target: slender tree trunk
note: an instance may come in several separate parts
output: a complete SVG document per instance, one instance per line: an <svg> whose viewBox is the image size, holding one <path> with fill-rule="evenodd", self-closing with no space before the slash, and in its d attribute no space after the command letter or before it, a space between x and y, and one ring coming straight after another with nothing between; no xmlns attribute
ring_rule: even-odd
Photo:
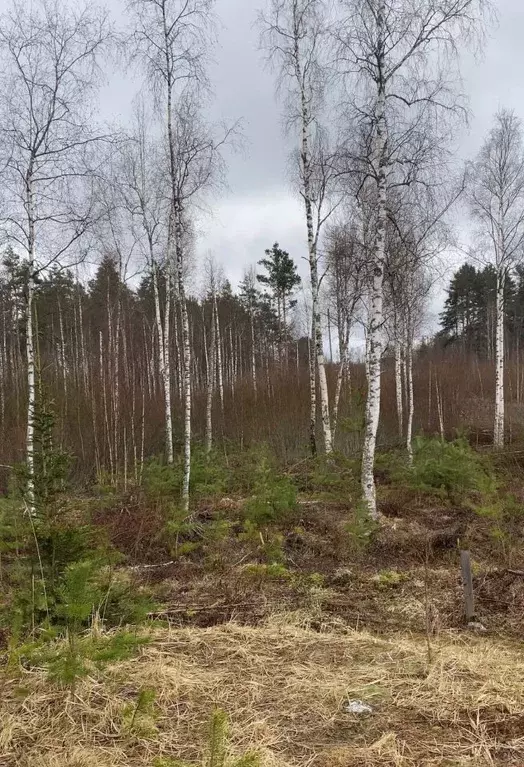
<svg viewBox="0 0 524 767"><path fill-rule="evenodd" d="M253 389L255 400L257 399L257 383L256 360L255 331L254 324L254 315L251 309L250 316L251 347L251 373Z"/></svg>
<svg viewBox="0 0 524 767"><path fill-rule="evenodd" d="M113 445L111 437L111 433L108 406L106 379L104 366L103 343L103 334L101 330L99 333L99 350L100 378L102 389L105 428L108 447L111 480L113 481L115 474L115 468L113 456Z"/></svg>
<svg viewBox="0 0 524 767"><path fill-rule="evenodd" d="M67 400L68 396L67 377L67 370L66 351L64 327L62 309L60 299L58 302L59 323L60 335L60 364L62 372L62 379L64 394L64 417L67 417Z"/></svg>
<svg viewBox="0 0 524 767"><path fill-rule="evenodd" d="M349 334L350 332L349 323L347 323L346 328L339 334L340 356L340 360L335 393L333 412L332 437L334 443L338 424L338 418L340 401L343 383L347 365L347 357L349 341Z"/></svg>
<svg viewBox="0 0 524 767"><path fill-rule="evenodd" d="M330 363L333 363L333 354L332 339L331 324L330 311L328 307L327 314L328 337L329 350L330 360L329 358Z"/></svg>
<svg viewBox="0 0 524 767"><path fill-rule="evenodd" d="M29 170L27 178L27 206L29 242L28 255L29 259L28 270L26 318L26 343L27 377L28 396L27 415L26 449L27 457L27 503L29 515L34 516L36 511L35 506L34 442L36 398L35 377L35 366L33 318L34 283L35 261L35 225L34 196L32 182L32 170Z"/></svg>
<svg viewBox="0 0 524 767"><path fill-rule="evenodd" d="M406 442L409 463L411 464L413 460L412 431L413 427L414 407L413 369L413 338L410 319L408 315L407 329L406 350L407 389L406 395L407 397L407 419Z"/></svg>
<svg viewBox="0 0 524 767"><path fill-rule="evenodd" d="M113 362L114 366L113 381L113 423L114 447L115 479L118 479L120 457L119 454L119 443L120 405L120 348L121 326L121 307L120 284L120 278L118 285L117 304L116 327L113 342ZM119 278L121 274L121 268L119 268Z"/></svg>
<svg viewBox="0 0 524 767"><path fill-rule="evenodd" d="M308 339L309 380L310 388L310 420L309 435L311 452L314 457L317 453L316 434L316 370L315 355L313 349L313 343L309 337ZM312 323L312 338L315 338L314 317Z"/></svg>
<svg viewBox="0 0 524 767"><path fill-rule="evenodd" d="M215 383L216 365L216 326L214 320L214 295L211 310L211 334L207 365L207 387L206 410L205 447L206 456L209 456L212 448L212 414L213 396Z"/></svg>
<svg viewBox="0 0 524 767"><path fill-rule="evenodd" d="M436 373L435 378L435 395L437 408L437 412L439 424L439 430L442 443L445 439L445 430L444 423L443 406L441 393L438 381L438 376Z"/></svg>
<svg viewBox="0 0 524 767"><path fill-rule="evenodd" d="M315 236L313 220L313 201L311 187L312 166L311 166L309 129L310 119L307 95L303 87L301 93L301 159L303 195L305 207L312 302L312 310L314 334L313 338L317 363L319 382L320 405L325 451L329 455L333 450L327 381L325 367L319 300L318 258L317 246L318 230ZM298 82L302 82L302 75L300 67L300 58L297 39L295 54Z"/></svg>
<svg viewBox="0 0 524 767"><path fill-rule="evenodd" d="M173 434L172 408L171 399L171 383L172 379L171 368L171 351L170 334L171 326L170 322L172 298L172 281L170 257L169 251L166 273L166 288L164 322L164 327L163 332L159 340L162 344L161 359L163 355L163 362L162 379L164 398L165 430L167 458L168 464L172 465L174 461Z"/></svg>
<svg viewBox="0 0 524 767"><path fill-rule="evenodd" d="M136 376L133 370L133 375L131 381L131 436L133 455L134 479L136 485L138 481L138 456L136 436Z"/></svg>
<svg viewBox="0 0 524 767"><path fill-rule="evenodd" d="M181 203L177 200L174 208L175 224L175 241L177 260L178 292L178 298L180 303L183 356L183 392L184 414L184 463L182 497L183 511L187 514L189 510L190 476L191 470L191 424L192 402L191 367L192 360L190 326L185 291L183 268L183 235L182 214Z"/></svg>
<svg viewBox="0 0 524 767"><path fill-rule="evenodd" d="M215 325L216 359L217 357L217 376L222 419L224 418L224 384L223 365L222 342L217 302L215 293L213 300L213 313Z"/></svg>
<svg viewBox="0 0 524 767"><path fill-rule="evenodd" d="M398 329L395 334L395 344L394 348L395 358L395 379L396 401L399 436L401 440L404 434L403 421L403 397L402 374L402 349L400 340L398 337Z"/></svg>
<svg viewBox="0 0 524 767"><path fill-rule="evenodd" d="M138 475L138 483L140 484L142 480L143 470L144 466L145 444L145 392L146 390L145 381L146 380L142 380L142 397L141 420L141 440L140 463L140 467ZM143 379L147 376L143 374Z"/></svg>
<svg viewBox="0 0 524 767"><path fill-rule="evenodd" d="M504 316L505 312L504 301L505 273L504 268L498 268L497 273L496 296L496 356L495 379L495 404L494 437L493 441L494 445L497 449L501 449L504 445L504 409L505 405L504 398Z"/></svg>
<svg viewBox="0 0 524 767"><path fill-rule="evenodd" d="M30 272L27 287L27 303L26 342L28 397L27 424L26 446L27 456L27 496L28 512L31 516L35 516L35 487L34 464L34 441L36 400L34 344L33 335L33 315L34 281L33 275L34 267L34 260L30 259Z"/></svg>
<svg viewBox="0 0 524 767"><path fill-rule="evenodd" d="M376 231L374 244L370 326L369 331L369 369L368 390L365 417L365 429L362 462L362 484L363 496L371 519L378 519L374 473L376 443L380 412L383 309L383 283L387 213L387 161L386 154L387 142L386 99L385 84L379 79L376 107L376 124L374 142L374 162L376 177ZM376 17L379 57L379 72L382 68L384 46L385 4L384 0L379 0Z"/></svg>

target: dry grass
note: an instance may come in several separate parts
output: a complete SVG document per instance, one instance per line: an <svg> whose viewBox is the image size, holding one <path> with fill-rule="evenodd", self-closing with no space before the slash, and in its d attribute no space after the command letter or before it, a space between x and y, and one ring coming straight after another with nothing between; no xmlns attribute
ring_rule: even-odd
<svg viewBox="0 0 524 767"><path fill-rule="evenodd" d="M178 757L198 761L205 755L209 714L215 705L227 711L231 720L231 749L236 753L254 749L260 753L263 766L314 765L321 767L417 767L433 765L524 765L524 660L515 648L484 638L441 635L431 667L427 667L425 642L418 638L378 639L367 633L316 633L304 626L303 617L290 615L256 628L228 624L206 629L158 630L139 658L113 665L102 678L83 681L73 695L51 687L43 671L23 672L21 678L3 681L0 715L0 762L1 766L42 767L151 767L158 756ZM153 712L138 718L132 731L125 713L145 687L157 690ZM363 717L344 713L344 700L360 698L373 705L374 714Z"/></svg>

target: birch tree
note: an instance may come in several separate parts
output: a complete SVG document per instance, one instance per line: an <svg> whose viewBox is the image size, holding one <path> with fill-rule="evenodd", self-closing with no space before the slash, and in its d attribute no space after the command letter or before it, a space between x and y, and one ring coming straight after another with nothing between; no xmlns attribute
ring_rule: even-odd
<svg viewBox="0 0 524 767"><path fill-rule="evenodd" d="M249 314L250 326L250 345L251 353L250 368L253 392L255 400L257 399L257 367L256 352L255 329L255 318L259 300L256 285L257 281L256 276L256 269L252 267L245 270L243 279L239 286L240 292L240 299L243 305Z"/></svg>
<svg viewBox="0 0 524 767"><path fill-rule="evenodd" d="M372 518L378 519L374 473L375 453L380 409L384 319L383 291L386 242L388 191L395 185L414 185L424 173L418 160L420 151L428 158L428 145L443 115L456 116L460 111L460 102L452 83L457 79L457 42L470 40L478 29L486 2L480 0L342 0L344 16L337 24L334 33L338 42L338 63L345 77L355 119L369 128L369 154L365 160L366 186L373 196L375 209L369 332L369 370L361 480L364 501Z"/></svg>
<svg viewBox="0 0 524 767"><path fill-rule="evenodd" d="M434 281L441 255L449 246L452 240L447 216L463 192L463 176L455 183L443 177L437 170L431 184L419 184L414 187L398 187L391 190L388 201L387 248L385 262L385 326L394 350L395 382L397 413L400 440L405 443L409 459L412 459L412 436L414 409L413 370L413 349L416 333L421 327L426 302Z"/></svg>
<svg viewBox="0 0 524 767"><path fill-rule="evenodd" d="M133 36L134 53L141 59L156 93L166 140L170 193L170 238L175 256L176 294L180 310L182 339L184 423L184 466L182 496L183 511L188 511L191 462L192 359L191 342L185 280L190 209L196 198L216 180L222 168L221 147L234 135L236 127L222 127L217 132L206 124L201 115L202 98L207 90L206 60L213 36L213 0L131 0L129 5L135 14L136 27Z"/></svg>
<svg viewBox="0 0 524 767"><path fill-rule="evenodd" d="M394 351L396 405L400 439L405 445L410 463L413 455L412 444L414 409L413 364L413 355L415 336L421 325L426 301L431 284L427 274L429 259L423 249L423 245L416 242L414 230L402 231L399 227L399 222L395 222L394 232L388 239L388 248L385 267L385 296L387 300L389 333Z"/></svg>
<svg viewBox="0 0 524 767"><path fill-rule="evenodd" d="M35 280L52 265L78 259L81 241L97 216L92 183L93 158L91 149L101 138L93 118L93 97L99 81L98 60L108 38L108 27L105 15L89 5L72 9L44 0L28 7L17 0L0 20L0 63L3 98L0 107L0 140L2 156L2 223L7 240L21 249L27 263L26 306L27 416L27 499L31 514L35 511L34 456L35 447L36 365L33 328Z"/></svg>
<svg viewBox="0 0 524 767"><path fill-rule="evenodd" d="M279 76L279 87L286 88L286 105L290 124L299 126L299 191L304 204L312 303L312 336L319 382L320 406L325 449L328 455L333 448L327 381L326 377L320 307L319 240L323 226L337 204L332 195L336 175L321 122L325 87L326 24L324 3L320 0L271 0L269 15L260 17L263 33L262 41L269 54L269 60L277 69ZM312 403L316 395L315 387L311 386Z"/></svg>
<svg viewBox="0 0 524 767"><path fill-rule="evenodd" d="M472 213L485 242L487 242L496 273L495 392L495 407L493 443L496 448L502 448L504 444L504 378L505 288L510 269L522 255L524 240L524 153L522 123L512 111L502 110L495 115L495 123L470 170L470 185L469 196Z"/></svg>
<svg viewBox="0 0 524 767"><path fill-rule="evenodd" d="M163 170L164 153L160 142L146 128L145 102L139 101L136 108L134 129L122 148L121 181L120 187L126 208L131 217L131 222L151 276L154 297L155 321L158 345L158 366L163 388L166 454L168 464L174 463L172 405L171 401L172 385L172 367L170 333L170 312L172 301L172 264L168 254L169 237L169 191L166 174ZM165 298L163 312L160 290L160 274L165 276Z"/></svg>
<svg viewBox="0 0 524 767"><path fill-rule="evenodd" d="M333 407L332 426L333 441L337 431L340 400L344 381L349 372L349 343L352 330L356 321L368 280L367 267L367 253L364 244L358 236L357 228L352 216L349 221L330 226L327 232L326 243L328 266L329 289L331 297L335 304L335 315L338 332L339 364Z"/></svg>

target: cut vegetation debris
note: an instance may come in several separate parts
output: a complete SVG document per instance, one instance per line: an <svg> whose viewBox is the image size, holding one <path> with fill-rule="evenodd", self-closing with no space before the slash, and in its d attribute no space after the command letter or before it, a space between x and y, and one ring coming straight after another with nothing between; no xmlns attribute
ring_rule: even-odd
<svg viewBox="0 0 524 767"><path fill-rule="evenodd" d="M364 632L319 633L296 623L293 615L277 617L258 627L243 627L231 623L204 629L157 629L138 657L108 667L101 678L89 677L80 681L73 694L53 687L42 670L23 671L21 677L3 679L0 722L0 765L26 767L171 767L181 761L204 764L209 746L209 722L214 710L221 709L229 718L228 748L232 759L255 752L263 766L314 765L321 767L418 767L433 765L524 765L524 659L513 646L478 637L442 634L435 646L429 667L424 639L400 637L380 639ZM348 713L347 702L359 699L373 707L372 717Z"/></svg>

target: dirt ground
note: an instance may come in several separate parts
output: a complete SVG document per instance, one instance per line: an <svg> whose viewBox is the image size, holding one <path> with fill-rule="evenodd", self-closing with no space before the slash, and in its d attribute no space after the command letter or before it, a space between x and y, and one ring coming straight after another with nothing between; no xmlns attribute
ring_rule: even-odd
<svg viewBox="0 0 524 767"><path fill-rule="evenodd" d="M5 679L0 694L0 763L1 767L173 767L182 759L198 765L206 762L209 719L214 708L222 708L230 718L230 758L255 751L263 767L522 767L524 763L524 656L522 652L524 575L518 553L494 549L489 524L465 509L431 508L407 499L390 499L382 505L383 526L368 542L357 541L348 529L351 508L339 502L303 498L293 522L278 532L283 561L277 566L268 565L257 541L243 539L236 529L234 499L201 510L193 549L171 562L167 551L154 546L152 522L131 527L126 512L111 521L110 536L125 550L137 579L154 591L160 606L152 616L164 626L150 630L149 642L135 659L119 663L80 682L73 693L51 687L43 669L24 670L21 678ZM466 627L459 563L459 547L468 547L472 553L477 616L483 630ZM153 691L154 703L130 725L128 713L144 689ZM229 523L228 534L206 539L203 529L219 517ZM362 715L351 711L350 701L361 701L371 708Z"/></svg>

